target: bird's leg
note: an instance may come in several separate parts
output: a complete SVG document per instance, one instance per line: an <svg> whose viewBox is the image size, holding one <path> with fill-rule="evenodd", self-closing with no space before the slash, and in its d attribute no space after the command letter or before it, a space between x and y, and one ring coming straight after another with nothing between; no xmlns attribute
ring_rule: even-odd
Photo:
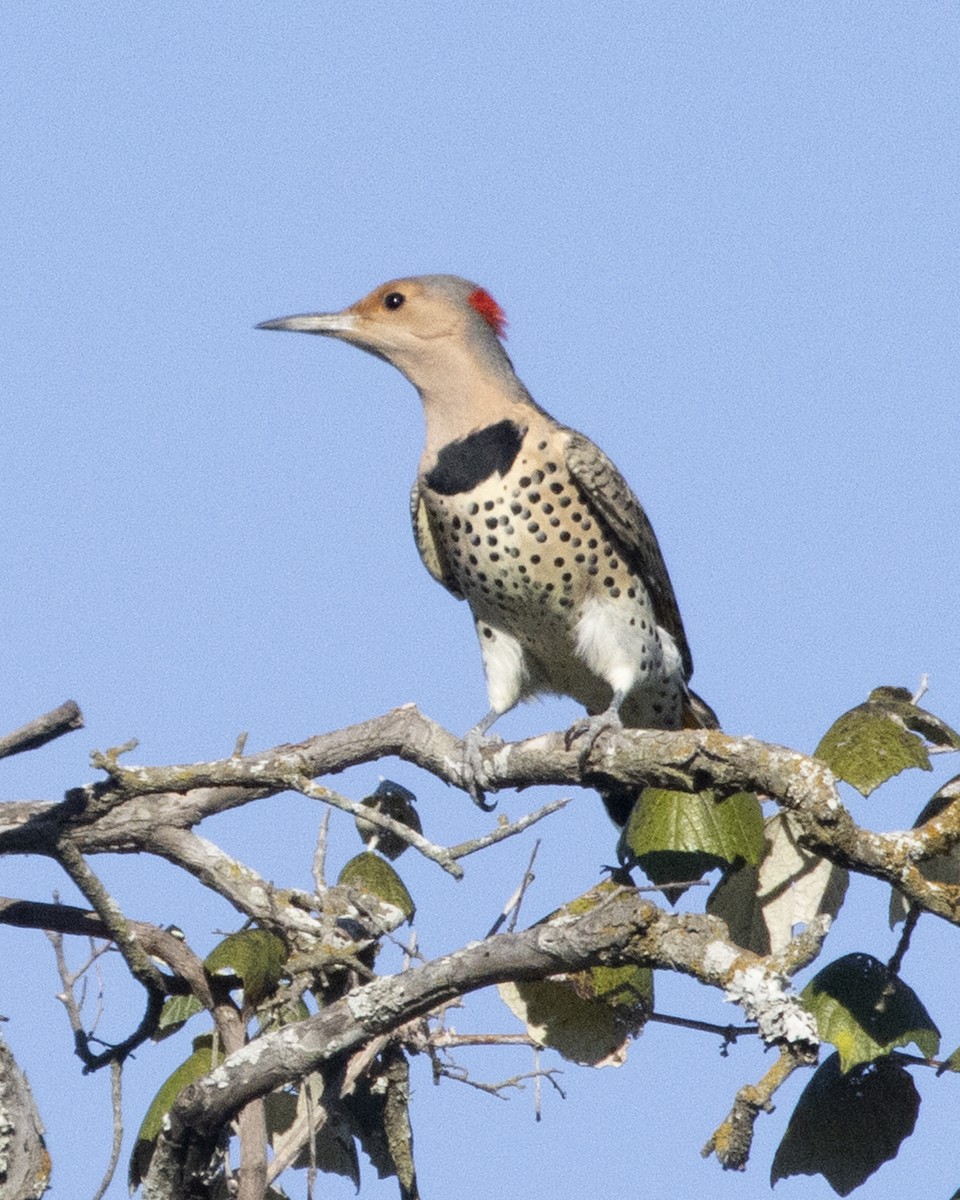
<svg viewBox="0 0 960 1200"><path fill-rule="evenodd" d="M623 728L619 711L625 696L625 691L615 691L607 709L600 713L590 715L575 722L567 731L565 737L565 745L567 750L571 749L574 742L583 739L583 743L580 749L579 764L582 771L598 738L602 733L610 731L616 732Z"/></svg>
<svg viewBox="0 0 960 1200"><path fill-rule="evenodd" d="M493 741L500 742L499 738L488 739L486 735L488 730L502 714L492 707L481 721L467 732L463 740L463 759L461 765L461 774L464 785L476 804L485 811L492 811L496 805L487 803L484 796L483 785L487 780L482 751L485 744Z"/></svg>

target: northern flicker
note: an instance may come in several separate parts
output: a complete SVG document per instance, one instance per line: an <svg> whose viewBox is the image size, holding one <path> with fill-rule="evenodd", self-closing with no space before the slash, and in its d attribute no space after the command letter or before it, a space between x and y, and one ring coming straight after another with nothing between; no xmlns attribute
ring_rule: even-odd
<svg viewBox="0 0 960 1200"><path fill-rule="evenodd" d="M292 316L264 322L258 328L308 332L339 338L388 361L403 373L420 394L426 421L426 440L411 498L414 535L422 560L433 577L472 609L483 660L491 709L467 737L473 752L496 719L523 699L543 693L565 694L583 704L591 718L581 723L588 745L606 727L667 728L717 726L713 711L687 687L693 664L671 583L656 537L641 505L611 460L585 436L559 423L531 399L503 347L506 317L486 290L455 275L430 275L390 281L341 312ZM610 816L622 824L633 800L605 796Z"/></svg>

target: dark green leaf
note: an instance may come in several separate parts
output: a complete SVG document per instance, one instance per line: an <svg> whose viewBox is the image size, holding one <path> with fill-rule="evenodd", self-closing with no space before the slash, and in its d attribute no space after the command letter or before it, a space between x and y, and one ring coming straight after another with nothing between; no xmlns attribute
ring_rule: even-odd
<svg viewBox="0 0 960 1200"><path fill-rule="evenodd" d="M948 853L936 855L918 862L918 867L923 877L929 881L954 885L960 884L960 845L956 845ZM924 807L914 824L915 829L936 817L947 807L960 797L960 776L956 776L941 787ZM902 894L894 888L891 892L889 919L891 927L904 920L907 914L908 905Z"/></svg>
<svg viewBox="0 0 960 1200"><path fill-rule="evenodd" d="M310 1011L301 997L294 997L286 1000L281 1004L272 1004L263 1008L258 1014L259 1029L261 1033L270 1031L302 1020L310 1016Z"/></svg>
<svg viewBox="0 0 960 1200"><path fill-rule="evenodd" d="M210 974L233 973L243 985L245 1005L253 1009L274 992L283 975L286 961L286 948L282 940L265 929L248 929L228 936L219 943L203 962Z"/></svg>
<svg viewBox="0 0 960 1200"><path fill-rule="evenodd" d="M884 703L903 720L907 727L924 737L932 745L960 750L960 734L935 715L913 704L911 693L907 689L887 687L879 687L870 692L869 701Z"/></svg>
<svg viewBox="0 0 960 1200"><path fill-rule="evenodd" d="M343 1111L352 1119L354 1132L381 1179L396 1175L400 1188L401 1200L415 1200L418 1194L413 1159L413 1137L409 1119L409 1069L405 1054L399 1045L390 1042L383 1050L370 1071L358 1080L353 1092L343 1097Z"/></svg>
<svg viewBox="0 0 960 1200"><path fill-rule="evenodd" d="M623 1061L627 1039L640 1030L653 1008L653 975L651 969L627 965L620 967L597 966L584 971L540 981L503 984L499 988L501 998L526 1025L529 1035L540 1044L552 1047L568 1060L587 1065L604 1065L611 1061ZM617 890L617 886L607 880L546 917L542 924L591 911Z"/></svg>
<svg viewBox="0 0 960 1200"><path fill-rule="evenodd" d="M895 1157L903 1140L913 1132L921 1099L909 1074L900 1065L887 1058L861 1065L844 1074L837 1054L832 1054L817 1070L798 1101L771 1167L771 1187L780 1179L799 1174L822 1174L836 1193L844 1197L860 1185L883 1163Z"/></svg>
<svg viewBox="0 0 960 1200"><path fill-rule="evenodd" d="M292 1134L300 1141L300 1129L305 1139L311 1114L314 1121L324 1120L314 1135L313 1161L319 1171L347 1176L359 1190L360 1180L358 1155L353 1139L342 1121L338 1120L323 1107L319 1098L309 1107L303 1089L318 1084L317 1091L322 1090L322 1083L316 1075L302 1084L296 1093L285 1090L268 1094L264 1099L267 1128L275 1152L287 1151L286 1140ZM293 1169L304 1169L310 1166L310 1151L306 1141L292 1163ZM295 1130L291 1129L298 1117L302 1125Z"/></svg>
<svg viewBox="0 0 960 1200"><path fill-rule="evenodd" d="M652 1004L652 973L646 968L624 968L634 973L630 980L619 979L611 996L591 998L583 993L610 985L610 981L602 980L597 985L588 972L562 978L501 984L498 989L504 1002L524 1023L531 1038L540 1044L555 1049L566 1059L579 1064L594 1066L623 1061L626 1042L642 1025Z"/></svg>
<svg viewBox="0 0 960 1200"><path fill-rule="evenodd" d="M599 966L568 977L583 998L601 1000L614 1008L628 1011L634 1019L645 1020L653 1007L653 974L652 969L630 965L617 967Z"/></svg>
<svg viewBox="0 0 960 1200"><path fill-rule="evenodd" d="M415 807L416 796L405 787L389 780L382 780L374 792L363 800L362 804L390 817L418 833L422 832L421 822ZM358 833L365 843L375 842L370 848L375 849L393 862L410 846L402 838L358 816L356 823Z"/></svg>
<svg viewBox="0 0 960 1200"><path fill-rule="evenodd" d="M350 1179L358 1191L360 1186L360 1169L359 1158L355 1142L342 1122L329 1118L315 1134L313 1157L317 1169L328 1174L337 1174ZM293 1164L294 1169L307 1169L310 1165L309 1149L305 1146Z"/></svg>
<svg viewBox="0 0 960 1200"><path fill-rule="evenodd" d="M297 1116L298 1098L295 1093L285 1090L279 1090L271 1093L264 1097L264 1109L267 1132L271 1141L279 1134L286 1132L292 1125Z"/></svg>
<svg viewBox="0 0 960 1200"><path fill-rule="evenodd" d="M706 911L712 916L718 917L726 923L730 939L739 946L761 955L769 954L771 949L769 932L766 925L758 894L759 884L759 867L746 864L723 876L706 901Z"/></svg>
<svg viewBox="0 0 960 1200"><path fill-rule="evenodd" d="M820 1037L834 1045L839 1052L843 1071L887 1054L897 1047L915 1043L927 1058L935 1057L939 1049L939 1032L916 993L897 976L891 975L883 963L868 954L853 953L841 957L818 973L802 992L803 1003L815 1017Z"/></svg>

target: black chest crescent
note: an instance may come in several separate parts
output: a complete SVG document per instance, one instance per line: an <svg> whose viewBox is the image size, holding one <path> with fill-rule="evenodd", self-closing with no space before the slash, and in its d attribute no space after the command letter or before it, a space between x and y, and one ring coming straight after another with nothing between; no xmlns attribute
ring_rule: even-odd
<svg viewBox="0 0 960 1200"><path fill-rule="evenodd" d="M426 487L440 495L453 496L469 492L496 473L503 477L511 468L521 448L526 429L509 420L503 420L473 433L442 448L438 454L436 464L424 479Z"/></svg>

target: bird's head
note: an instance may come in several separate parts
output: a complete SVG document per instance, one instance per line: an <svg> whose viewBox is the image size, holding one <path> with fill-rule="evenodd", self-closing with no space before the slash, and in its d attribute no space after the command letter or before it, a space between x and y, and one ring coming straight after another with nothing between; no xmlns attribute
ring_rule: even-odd
<svg viewBox="0 0 960 1200"><path fill-rule="evenodd" d="M256 328L308 332L342 339L392 363L422 392L439 372L454 378L467 363L498 370L512 369L500 342L505 335L506 319L499 305L486 290L460 277L449 275L427 275L388 281L360 300L339 312L297 315L263 322Z"/></svg>
<svg viewBox="0 0 960 1200"><path fill-rule="evenodd" d="M409 375L408 367L458 348L479 354L498 348L507 323L502 309L486 290L455 275L421 275L403 280L391 280L340 312L316 312L264 321L256 329L280 329L339 338L387 360Z"/></svg>

